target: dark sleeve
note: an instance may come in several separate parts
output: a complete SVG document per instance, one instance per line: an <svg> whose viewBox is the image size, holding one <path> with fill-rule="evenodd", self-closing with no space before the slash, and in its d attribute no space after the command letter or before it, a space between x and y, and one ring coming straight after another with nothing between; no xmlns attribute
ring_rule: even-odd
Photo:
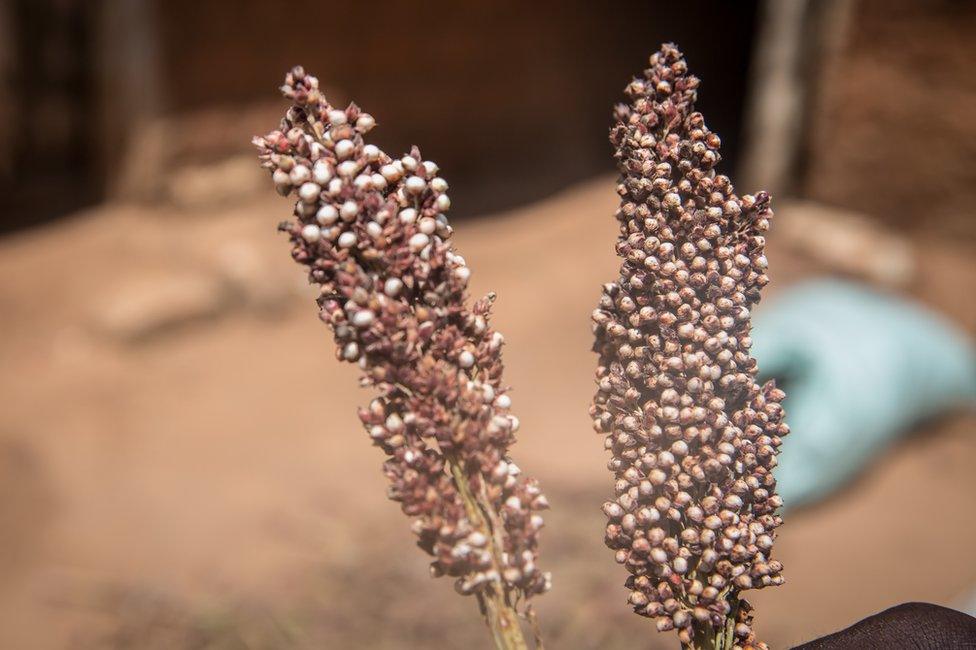
<svg viewBox="0 0 976 650"><path fill-rule="evenodd" d="M976 649L976 618L955 610L926 603L905 603L866 618L843 630L798 646L793 650L929 650Z"/></svg>

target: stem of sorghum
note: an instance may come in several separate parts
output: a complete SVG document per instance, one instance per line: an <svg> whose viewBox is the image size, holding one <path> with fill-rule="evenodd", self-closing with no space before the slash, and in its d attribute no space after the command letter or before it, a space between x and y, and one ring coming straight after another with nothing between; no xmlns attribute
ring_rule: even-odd
<svg viewBox="0 0 976 650"><path fill-rule="evenodd" d="M682 642L682 650L732 650L735 646L735 638L734 629L739 607L739 600L732 590L724 598L731 606L731 614L725 618L723 627L715 627L709 622L702 622L692 619L691 628L691 639L689 643Z"/></svg>
<svg viewBox="0 0 976 650"><path fill-rule="evenodd" d="M293 259L308 268L309 281L320 286L319 316L333 331L339 360L356 363L363 372L360 384L377 388L378 396L358 414L372 440L388 456L383 469L390 482L389 494L412 519L419 546L433 557L431 575L452 575L459 594L475 595L499 650L527 648L521 629L519 606L529 617L528 599L549 589L551 577L537 567L540 513L549 506L536 481L523 475L508 454L520 422L510 413L511 399L502 380L502 335L489 325L492 294L469 305L466 289L471 270L450 243L448 186L435 163L423 159L418 148L396 160L363 139L376 121L353 104L337 110L321 94L317 80L298 66L288 73L281 91L292 103L279 129L253 140L279 194L297 196L292 219L279 226L291 238Z"/></svg>
<svg viewBox="0 0 976 650"><path fill-rule="evenodd" d="M493 639L498 650L520 650L528 648L521 630L518 614L514 606L509 600L509 594L492 583L476 594L480 608L492 633ZM450 457L448 462L454 481L463 500L468 517L475 525L490 541L493 570L498 571L500 546L496 531L497 513L492 512L491 506L474 494L460 462Z"/></svg>

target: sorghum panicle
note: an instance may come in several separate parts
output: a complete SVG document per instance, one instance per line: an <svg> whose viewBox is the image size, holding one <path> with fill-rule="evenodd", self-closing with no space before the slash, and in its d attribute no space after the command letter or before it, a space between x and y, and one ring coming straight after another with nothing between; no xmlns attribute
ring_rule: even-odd
<svg viewBox="0 0 976 650"><path fill-rule="evenodd" d="M433 557L432 574L455 576L458 591L467 594L498 588L509 600L540 593L548 589L549 579L537 566L537 540L547 502L535 481L524 476L507 455L520 422L510 411L511 400L502 381L502 335L491 328L488 318L493 295L468 305L466 293L470 269L450 243L452 231L445 214L450 206L447 182L438 175L438 167L416 149L396 159L363 140L376 121L353 104L342 110L331 106L320 92L317 79L298 66L287 74L282 92L293 103L279 129L253 140L279 194L297 196L293 218L279 226L291 239L293 259L308 268L310 282L320 285L320 317L334 331L338 359L359 365L362 385L375 387L379 394L359 415L372 440L388 457L383 468L390 482L389 495L412 518L419 546Z"/></svg>
<svg viewBox="0 0 976 650"><path fill-rule="evenodd" d="M781 563L771 557L781 502L772 472L782 437L788 433L780 403L785 395L770 382L758 385L756 360L750 356L750 314L768 280L764 235L772 215L767 194L736 196L729 178L715 172L720 141L694 109L698 79L690 75L681 53L670 43L650 57L650 67L625 88L629 103L618 105L610 137L621 176L617 188L622 201L616 215L622 229L615 250L623 260L618 281L606 284L594 316L599 387L590 412L612 456L608 466L616 478L615 499L603 505L609 519L605 541L628 571L629 602L638 614L656 618L658 631L676 629L683 644L698 643L702 634L723 633L738 647L765 647L753 638L748 605L737 596L748 589L782 584Z"/></svg>

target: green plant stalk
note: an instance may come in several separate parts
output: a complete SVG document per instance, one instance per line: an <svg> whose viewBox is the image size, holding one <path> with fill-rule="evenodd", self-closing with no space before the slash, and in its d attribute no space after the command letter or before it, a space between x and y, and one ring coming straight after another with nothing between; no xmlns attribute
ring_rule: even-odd
<svg viewBox="0 0 976 650"><path fill-rule="evenodd" d="M491 632L497 650L529 650L521 629L518 612L499 581L494 581L477 594L479 605ZM454 482L464 502L468 517L471 521L488 539L491 547L494 568L498 571L501 550L500 543L490 510L476 496L472 490L462 465L453 457L449 457L448 462Z"/></svg>
<svg viewBox="0 0 976 650"><path fill-rule="evenodd" d="M739 605L739 600L735 592L730 592L725 598L731 604L731 609L725 620L722 628L716 628L708 623L692 622L692 628L694 632L692 644L682 644L683 650L731 650L734 646L734 631Z"/></svg>

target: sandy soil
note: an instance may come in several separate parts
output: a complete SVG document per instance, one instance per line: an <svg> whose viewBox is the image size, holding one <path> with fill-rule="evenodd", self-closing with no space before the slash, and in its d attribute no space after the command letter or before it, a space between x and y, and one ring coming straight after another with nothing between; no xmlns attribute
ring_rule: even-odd
<svg viewBox="0 0 976 650"><path fill-rule="evenodd" d="M472 601L458 598L447 581L431 581L396 505L385 499L379 452L368 444L354 412L367 399L351 369L334 361L330 338L315 316L308 289L273 226L288 210L283 201L268 198L236 206L189 212L112 205L0 242L0 576L0 646L8 648L487 648ZM529 208L461 223L456 242L472 267L475 292L498 291L496 324L506 335L508 374L523 432L514 453L525 470L540 477L553 504L544 540L543 562L555 575L555 589L537 603L552 648L672 647L625 605L624 575L602 543L601 502L611 487L601 440L590 431L587 414L593 368L588 317L602 281L615 275L612 181L604 177ZM925 426L883 458L852 487L826 504L790 516L778 544L789 584L756 596L759 632L776 648L839 628L869 613L909 599L954 604L976 584L970 544L976 530L975 418L959 416ZM930 260L916 292L973 329L973 308L957 298L976 285L965 254L929 247ZM773 241L770 257L777 286L808 270ZM163 324L145 323L124 308L148 295L163 302L146 306Z"/></svg>

